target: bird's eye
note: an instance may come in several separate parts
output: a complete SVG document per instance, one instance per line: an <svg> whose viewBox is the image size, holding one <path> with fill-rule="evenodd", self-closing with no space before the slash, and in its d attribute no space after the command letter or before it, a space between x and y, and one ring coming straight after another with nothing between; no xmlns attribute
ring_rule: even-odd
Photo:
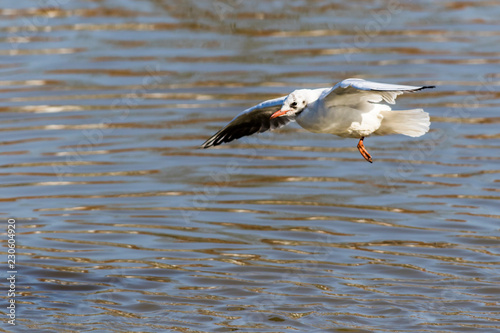
<svg viewBox="0 0 500 333"><path fill-rule="evenodd" d="M297 102L293 102L289 105L293 108L297 106Z"/></svg>

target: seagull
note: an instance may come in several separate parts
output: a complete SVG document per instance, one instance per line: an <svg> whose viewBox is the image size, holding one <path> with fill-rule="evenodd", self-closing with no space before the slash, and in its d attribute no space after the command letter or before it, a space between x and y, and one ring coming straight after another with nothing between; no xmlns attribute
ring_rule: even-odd
<svg viewBox="0 0 500 333"><path fill-rule="evenodd" d="M435 86L419 86L397 85L373 82L357 78L352 78L344 80L329 88L309 89L298 89L285 96L265 101L243 111L224 127L203 143L201 148L207 148L229 142L258 132L260 133L282 127L290 122L295 121L302 127L310 132L332 134L342 137L359 139L357 148L366 161L372 163L373 159L366 149L363 143L365 137L372 135L379 135L400 134L412 137L420 137L429 131L430 123L429 114L422 109L417 109L393 111L389 104L395 104L396 97L405 92L414 92L430 88L435 88Z"/></svg>

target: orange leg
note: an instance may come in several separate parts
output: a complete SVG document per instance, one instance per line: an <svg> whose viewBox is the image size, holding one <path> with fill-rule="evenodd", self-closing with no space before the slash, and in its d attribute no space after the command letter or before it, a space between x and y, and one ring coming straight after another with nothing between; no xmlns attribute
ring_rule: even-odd
<svg viewBox="0 0 500 333"><path fill-rule="evenodd" d="M364 137L361 137L358 143L357 147L362 156L369 162L372 163L372 158L371 156L366 149L363 143Z"/></svg>

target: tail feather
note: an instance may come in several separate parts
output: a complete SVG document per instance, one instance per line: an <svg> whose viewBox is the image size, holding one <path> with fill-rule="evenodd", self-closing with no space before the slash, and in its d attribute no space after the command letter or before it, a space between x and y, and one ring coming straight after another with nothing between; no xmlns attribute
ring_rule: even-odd
<svg viewBox="0 0 500 333"><path fill-rule="evenodd" d="M396 134L401 134L413 137L418 137L423 135L429 131L430 125L430 119L429 114L422 109L411 109L413 110L395 111L382 111L381 114L384 117L378 130L373 133L379 135Z"/></svg>

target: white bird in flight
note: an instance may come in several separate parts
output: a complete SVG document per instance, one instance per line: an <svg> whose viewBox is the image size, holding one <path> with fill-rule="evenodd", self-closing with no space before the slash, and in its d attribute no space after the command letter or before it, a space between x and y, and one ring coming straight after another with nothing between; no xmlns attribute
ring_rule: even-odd
<svg viewBox="0 0 500 333"><path fill-rule="evenodd" d="M332 134L342 137L355 138L359 139L357 147L361 154L368 162L372 163L372 158L364 146L363 142L364 138L370 135L378 135L401 134L413 137L420 137L429 131L430 121L429 114L420 109L393 111L388 104L395 104L396 97L405 92L413 92L429 88L434 88L434 86L412 86L387 84L367 81L362 79L351 78L341 81L331 88L309 89L301 89L293 91L289 95L265 101L240 113L232 121L202 144L201 148L207 148L238 139L242 137L282 127L292 121L296 121L300 126L311 132Z"/></svg>

